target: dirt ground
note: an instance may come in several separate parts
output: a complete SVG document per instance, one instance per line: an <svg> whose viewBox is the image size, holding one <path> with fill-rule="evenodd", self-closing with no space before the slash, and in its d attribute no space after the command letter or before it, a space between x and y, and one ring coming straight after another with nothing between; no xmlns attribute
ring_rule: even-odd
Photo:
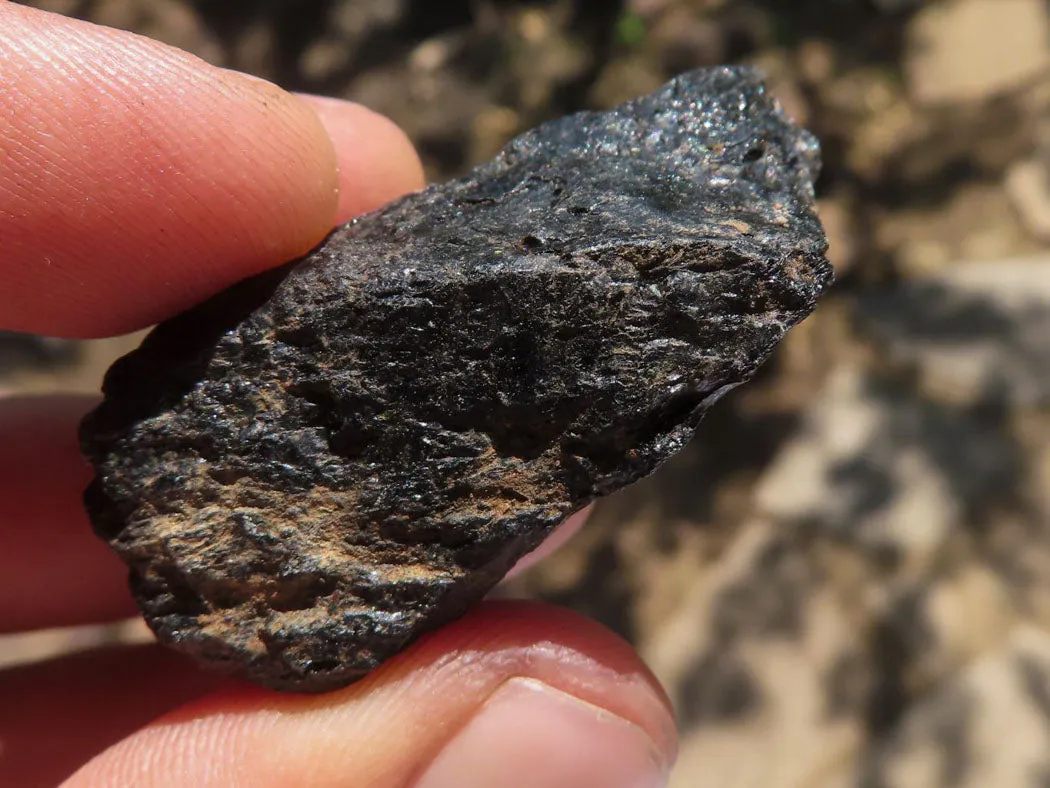
<svg viewBox="0 0 1050 788"><path fill-rule="evenodd" d="M503 591L542 598L592 615L636 643L674 699L685 734L674 787L768 788L1050 786L1050 4L1044 0L556 0L537 2L486 0L39 0L35 5L157 37L223 66L250 71L292 89L353 98L394 118L417 144L432 179L447 178L492 155L513 134L570 110L613 105L689 68L728 62L758 63L787 111L821 138L826 166L817 190L840 283L812 319L796 330L756 381L717 405L688 449L649 479L603 502L590 526L565 549ZM0 386L9 391L95 390L103 368L134 339L88 345L3 335L0 339Z"/></svg>

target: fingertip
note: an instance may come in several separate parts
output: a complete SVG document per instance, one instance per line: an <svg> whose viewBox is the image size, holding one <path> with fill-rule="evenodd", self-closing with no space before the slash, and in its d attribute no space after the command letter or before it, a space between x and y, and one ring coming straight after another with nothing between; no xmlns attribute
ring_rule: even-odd
<svg viewBox="0 0 1050 788"><path fill-rule="evenodd" d="M412 788L460 788L502 785L511 788L576 788L590 785L605 788L658 788L666 783L668 764L644 731L634 724L536 680L514 678L499 687L412 782Z"/></svg>
<svg viewBox="0 0 1050 788"><path fill-rule="evenodd" d="M336 222L341 223L363 213L373 210L406 193L422 188L425 183L423 167L415 148L404 132L388 118L359 104L334 98L299 93L300 98L317 113L335 148L339 171L339 200Z"/></svg>
<svg viewBox="0 0 1050 788"><path fill-rule="evenodd" d="M629 645L605 629L566 611L528 602L490 603L425 638L366 679L343 690L319 696L286 696L238 685L167 716L93 760L67 784L67 788L125 784L132 774L141 788L165 784L163 774L179 773L184 783L200 786L369 786L376 788L491 785L492 768L504 768L508 776L530 775L529 765L547 757L557 770L531 770L531 777L543 776L544 782L505 780L507 786L599 784L578 780L582 762L590 775L612 773L601 760L621 758L632 787L639 769L658 779L675 759L676 729L667 698ZM463 763L478 765L473 774L458 774ZM565 749L570 737L588 750ZM150 774L143 775L142 763L150 763ZM611 788L621 783L602 781Z"/></svg>
<svg viewBox="0 0 1050 788"><path fill-rule="evenodd" d="M586 523L594 508L593 504L571 515L551 532L538 548L522 557L509 572L507 576L509 578L521 573L536 565L558 550L572 539Z"/></svg>
<svg viewBox="0 0 1050 788"><path fill-rule="evenodd" d="M163 319L204 299L229 284L305 253L330 231L337 208L337 171L334 147L318 115L293 96L271 84L211 66L186 53L138 36L7 3L0 5L0 147L9 153L0 172L0 234L4 239L0 312L4 328L55 335L94 336L126 332Z"/></svg>
<svg viewBox="0 0 1050 788"><path fill-rule="evenodd" d="M59 396L0 399L0 633L111 621L136 613L127 586L127 568L93 531L83 509L82 492L91 477L91 469L81 457L76 437L79 420L98 402L92 397Z"/></svg>

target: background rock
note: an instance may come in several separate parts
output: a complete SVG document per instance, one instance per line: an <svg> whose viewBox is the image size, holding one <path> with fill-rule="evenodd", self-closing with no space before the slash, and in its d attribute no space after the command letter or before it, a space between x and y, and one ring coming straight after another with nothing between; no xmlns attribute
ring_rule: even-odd
<svg viewBox="0 0 1050 788"><path fill-rule="evenodd" d="M907 66L911 90L917 101L929 103L986 99L999 92L1013 88L1050 68L1050 25L1043 0L946 0L938 3L928 3L910 29L910 48ZM959 41L966 41L967 47L958 46Z"/></svg>
<svg viewBox="0 0 1050 788"><path fill-rule="evenodd" d="M863 295L858 302L858 313L876 339L884 341L888 352L895 361L913 366L926 386L958 401L994 403L1008 402L1023 407L1050 406L1050 255L1027 258L955 265L939 275L914 279L905 285Z"/></svg>

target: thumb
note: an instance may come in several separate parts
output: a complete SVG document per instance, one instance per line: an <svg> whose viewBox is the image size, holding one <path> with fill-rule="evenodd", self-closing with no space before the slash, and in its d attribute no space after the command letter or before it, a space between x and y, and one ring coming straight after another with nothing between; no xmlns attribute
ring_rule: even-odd
<svg viewBox="0 0 1050 788"><path fill-rule="evenodd" d="M211 66L183 52L143 37L0 1L0 328L84 338L122 333L157 322L207 298L232 283L304 254L331 230L333 223L376 207L421 184L423 172L404 134L380 116L345 102L295 97L264 81Z"/></svg>
<svg viewBox="0 0 1050 788"><path fill-rule="evenodd" d="M249 688L217 694L162 718L99 755L65 783L65 788L113 786L226 788L307 785L317 788L468 788L498 785L508 788L619 788L663 785L676 748L674 723L665 697L632 650L608 631L569 612L530 603L506 602L484 604L478 611L426 638L371 677L344 690L324 696L281 696Z"/></svg>

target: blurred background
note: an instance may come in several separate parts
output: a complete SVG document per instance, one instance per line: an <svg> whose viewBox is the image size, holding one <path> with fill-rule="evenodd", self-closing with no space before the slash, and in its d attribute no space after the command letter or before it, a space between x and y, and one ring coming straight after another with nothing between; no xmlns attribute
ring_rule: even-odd
<svg viewBox="0 0 1050 788"><path fill-rule="evenodd" d="M788 113L820 136L826 165L817 192L840 282L813 317L794 331L756 380L717 405L688 449L647 480L602 502L592 522L568 547L503 590L556 602L593 616L635 643L676 702L685 738L674 787L764 788L1050 786L1050 1L1038 0L41 0L29 4L158 38L221 66L250 71L290 89L353 98L395 119L417 144L432 180L460 174L530 126L579 108L604 108L653 89L678 71L727 62L759 64ZM96 391L104 368L138 338L82 343L0 334L0 392Z"/></svg>

